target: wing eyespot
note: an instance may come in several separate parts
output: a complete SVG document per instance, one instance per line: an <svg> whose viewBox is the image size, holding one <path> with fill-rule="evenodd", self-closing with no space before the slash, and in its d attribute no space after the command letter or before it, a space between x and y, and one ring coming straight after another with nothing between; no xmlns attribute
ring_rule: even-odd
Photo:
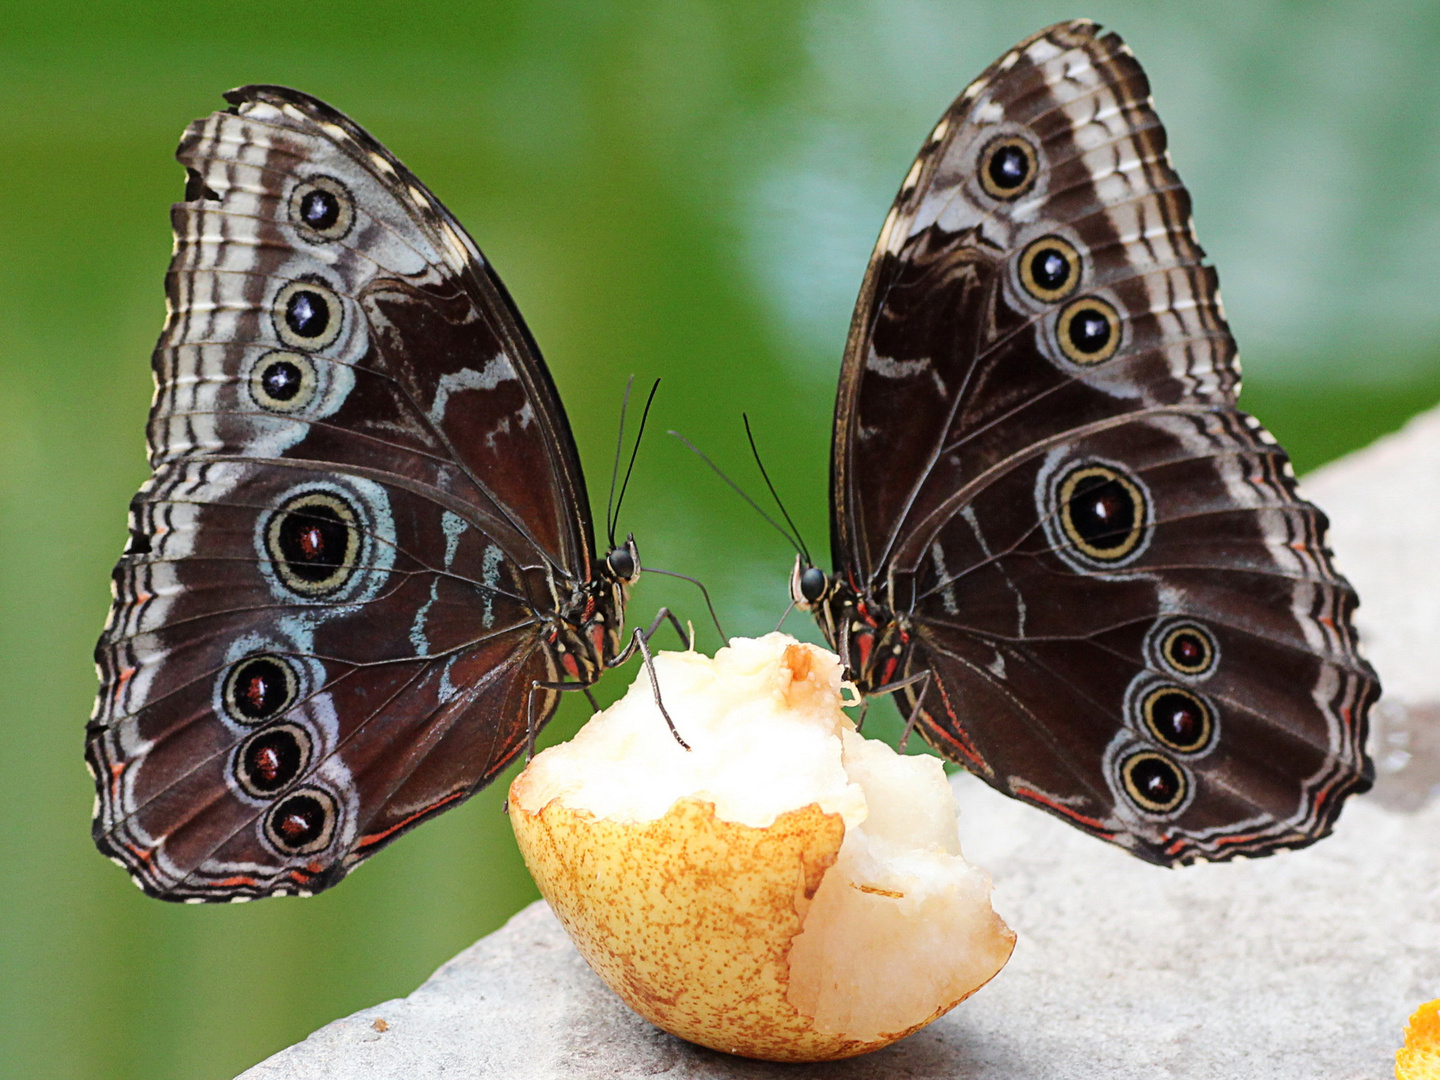
<svg viewBox="0 0 1440 1080"><path fill-rule="evenodd" d="M1060 349L1069 360L1079 365L1090 366L1104 362L1112 357L1120 346L1121 332L1120 318L1114 307L1098 297L1088 296L1073 301L1061 311L1056 324L1056 335Z"/></svg>
<svg viewBox="0 0 1440 1080"><path fill-rule="evenodd" d="M277 350L266 354L255 364L247 384L251 398L260 407L268 411L288 414L301 412L314 400L318 384L318 376L313 358L298 352Z"/></svg>
<svg viewBox="0 0 1440 1080"><path fill-rule="evenodd" d="M302 181L293 189L289 202L290 217L304 238L316 242L332 242L345 238L353 226L355 217L353 196L344 184L330 176L316 175Z"/></svg>
<svg viewBox="0 0 1440 1080"><path fill-rule="evenodd" d="M1066 240L1054 235L1043 237L1030 243L1023 251L1019 261L1019 279L1026 292L1035 299L1047 303L1059 301L1073 293L1078 286L1081 277L1082 261L1079 252Z"/></svg>
<svg viewBox="0 0 1440 1080"><path fill-rule="evenodd" d="M1137 553L1147 533L1150 516L1148 499L1139 484L1116 468L1099 464L1083 464L1073 468L1063 476L1057 488L1058 515L1065 538L1073 549L1098 564L1117 564Z"/></svg>
<svg viewBox="0 0 1440 1080"><path fill-rule="evenodd" d="M1190 792L1190 782L1184 770L1164 755L1155 751L1141 750L1127 756L1119 763L1119 772L1124 792L1136 808L1148 814L1159 815L1171 815L1184 805Z"/></svg>
<svg viewBox="0 0 1440 1080"><path fill-rule="evenodd" d="M224 710L231 720L246 726L257 726L285 713L298 700L300 684L294 665L287 659L270 653L247 656L233 665L226 674L221 695Z"/></svg>
<svg viewBox="0 0 1440 1080"><path fill-rule="evenodd" d="M265 548L278 579L285 588L301 597L314 598L328 596L342 589L356 572L361 541L358 512L346 500L329 491L310 491L289 499L273 513L264 528Z"/></svg>
<svg viewBox="0 0 1440 1080"><path fill-rule="evenodd" d="M298 724L284 723L256 731L239 746L232 764L232 774L242 790L254 798L272 798L287 787L307 769L312 755L312 743L308 732Z"/></svg>
<svg viewBox="0 0 1440 1080"><path fill-rule="evenodd" d="M992 198L1002 201L1013 201L1034 187L1039 171L1038 152L1027 139L1017 135L998 136L987 144L981 154L978 173L982 190Z"/></svg>
<svg viewBox="0 0 1440 1080"><path fill-rule="evenodd" d="M1175 674L1190 678L1199 678L1210 674L1215 668L1218 658L1218 647L1211 632L1192 621L1166 627L1156 641L1154 651L1161 666Z"/></svg>
<svg viewBox="0 0 1440 1080"><path fill-rule="evenodd" d="M293 281L279 291L272 305L272 319L277 333L283 343L291 347L313 351L327 347L339 337L343 323L343 307L337 295L327 287L316 281Z"/></svg>
<svg viewBox="0 0 1440 1080"><path fill-rule="evenodd" d="M338 804L329 793L313 786L297 790L279 801L263 818L263 831L265 837L280 854L287 857L312 854L323 850L329 846L335 834L338 815Z"/></svg>
<svg viewBox="0 0 1440 1080"><path fill-rule="evenodd" d="M1216 729L1214 710L1205 699L1191 691L1175 686L1162 684L1146 693L1140 703L1141 720L1145 729L1156 742L1170 750L1187 755L1201 754L1212 746Z"/></svg>

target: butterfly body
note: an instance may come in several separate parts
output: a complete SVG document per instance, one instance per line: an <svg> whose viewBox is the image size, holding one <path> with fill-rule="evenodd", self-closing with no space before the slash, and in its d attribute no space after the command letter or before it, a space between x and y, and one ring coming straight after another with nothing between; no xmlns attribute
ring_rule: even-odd
<svg viewBox="0 0 1440 1080"><path fill-rule="evenodd" d="M555 710L561 690L585 687L627 656L623 608L641 567L633 539L599 556L575 442L546 367L505 289L459 223L384 147L338 111L292 89L258 86L230 92L230 109L193 123L176 153L190 180L172 215L176 249L166 281L167 323L152 358L157 388L148 431L152 476L132 502L129 543L114 573L114 603L95 655L102 680L85 752L97 785L95 841L151 895L196 903L325 889L398 834L469 796L513 760Z"/></svg>
<svg viewBox="0 0 1440 1080"><path fill-rule="evenodd" d="M832 575L798 563L791 598L812 612L863 693L898 692L921 736L994 786L1159 864L1223 859L1303 845L1328 832L1346 795L1368 788L1373 769L1364 752L1366 714L1379 686L1358 652L1350 619L1356 596L1330 563L1323 514L1297 496L1287 456L1256 421L1235 409L1241 375L1215 279L1193 234L1189 198L1171 164L1143 71L1119 38L1081 20L1043 30L998 61L957 99L922 148L882 228L851 324L837 401L832 460Z"/></svg>
<svg viewBox="0 0 1440 1080"><path fill-rule="evenodd" d="M547 571L546 580L555 609L546 617L543 639L551 655L554 668L569 681L587 686L598 680L603 671L627 659L630 654L625 638L623 617L631 586L638 577L639 557L632 537L625 546L614 549L605 560L601 574L590 581L570 581L568 595L561 599L560 587L551 571Z"/></svg>

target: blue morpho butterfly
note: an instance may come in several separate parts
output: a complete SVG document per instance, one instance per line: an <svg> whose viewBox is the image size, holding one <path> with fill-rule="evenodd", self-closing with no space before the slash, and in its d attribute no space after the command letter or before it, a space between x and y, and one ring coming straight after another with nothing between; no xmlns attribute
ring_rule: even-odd
<svg viewBox="0 0 1440 1080"><path fill-rule="evenodd" d="M1193 233L1189 196L1172 166L1142 68L1119 38L1082 19L1048 28L1009 51L960 94L927 139L881 229L850 326L835 409L830 492L833 574L799 558L791 581L792 602L812 613L863 694L898 693L909 725L941 753L1000 790L1159 865L1260 855L1308 844L1329 832L1347 795L1369 788L1374 770L1364 751L1368 712L1380 689L1358 651L1351 619L1357 596L1330 563L1323 513L1298 497L1288 457L1258 422L1235 408L1241 377L1216 282Z"/></svg>
<svg viewBox="0 0 1440 1080"><path fill-rule="evenodd" d="M97 784L94 840L151 896L195 902L319 892L406 830L474 794L532 742L565 689L584 689L643 644L667 614L626 640L623 606L642 569L633 537L599 557L578 452L548 370L503 285L453 215L377 141L336 110L292 89L253 85L226 94L231 107L191 124L177 151L189 181L172 214L176 248L166 281L168 317L152 359L157 386L148 431L152 476L132 502L129 543L114 572L114 602L96 653L101 683L85 752Z"/></svg>

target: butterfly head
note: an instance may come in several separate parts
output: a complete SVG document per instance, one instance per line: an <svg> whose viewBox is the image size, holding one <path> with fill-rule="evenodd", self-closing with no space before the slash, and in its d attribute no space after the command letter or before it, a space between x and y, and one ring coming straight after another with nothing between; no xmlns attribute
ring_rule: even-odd
<svg viewBox="0 0 1440 1080"><path fill-rule="evenodd" d="M606 556L605 563L607 573L610 578L627 589L638 581L641 571L641 564L633 534L629 534L624 543L613 547Z"/></svg>
<svg viewBox="0 0 1440 1080"><path fill-rule="evenodd" d="M811 611L824 601L833 588L833 579L823 571L805 561L802 556L797 554L791 580L791 598L796 607L805 611Z"/></svg>

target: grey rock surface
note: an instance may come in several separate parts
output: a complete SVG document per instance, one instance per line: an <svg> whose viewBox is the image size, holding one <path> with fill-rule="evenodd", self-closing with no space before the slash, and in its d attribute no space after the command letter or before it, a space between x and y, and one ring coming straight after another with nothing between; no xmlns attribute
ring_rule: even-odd
<svg viewBox="0 0 1440 1080"><path fill-rule="evenodd" d="M1355 617L1369 658L1380 673L1388 702L1407 705L1440 703L1440 663L1436 663L1436 645L1440 643L1440 411L1439 407L1412 419L1402 430L1302 478L1302 495L1324 508L1332 519L1328 538L1339 568L1355 585L1363 601Z"/></svg>
<svg viewBox="0 0 1440 1080"><path fill-rule="evenodd" d="M339 1020L245 1073L245 1080L493 1078L845 1078L1207 1080L1383 1080L1391 1075L1405 1019L1420 1002L1440 996L1440 557L1440 416L1439 412L1306 480L1304 492L1330 512L1339 564L1364 596L1360 625L1372 660L1389 687L1372 745L1383 770L1374 792L1350 801L1332 838L1305 850L1251 862L1170 870L1150 866L962 776L955 779L966 856L993 872L995 906L1020 936L1014 958L990 986L930 1027L888 1049L859 1059L813 1066L769 1065L710 1052L659 1032L622 1005L584 964L545 905L539 902L444 966L414 994Z"/></svg>
<svg viewBox="0 0 1440 1080"><path fill-rule="evenodd" d="M1355 618L1367 655L1381 676L1385 694L1372 714L1372 735L1369 747L1383 781L1377 793L1389 806L1415 808L1440 794L1440 600L1440 411L1438 407L1413 419L1400 431L1303 479L1303 493L1328 511L1332 520L1329 539L1339 568L1354 584L1362 600Z"/></svg>

